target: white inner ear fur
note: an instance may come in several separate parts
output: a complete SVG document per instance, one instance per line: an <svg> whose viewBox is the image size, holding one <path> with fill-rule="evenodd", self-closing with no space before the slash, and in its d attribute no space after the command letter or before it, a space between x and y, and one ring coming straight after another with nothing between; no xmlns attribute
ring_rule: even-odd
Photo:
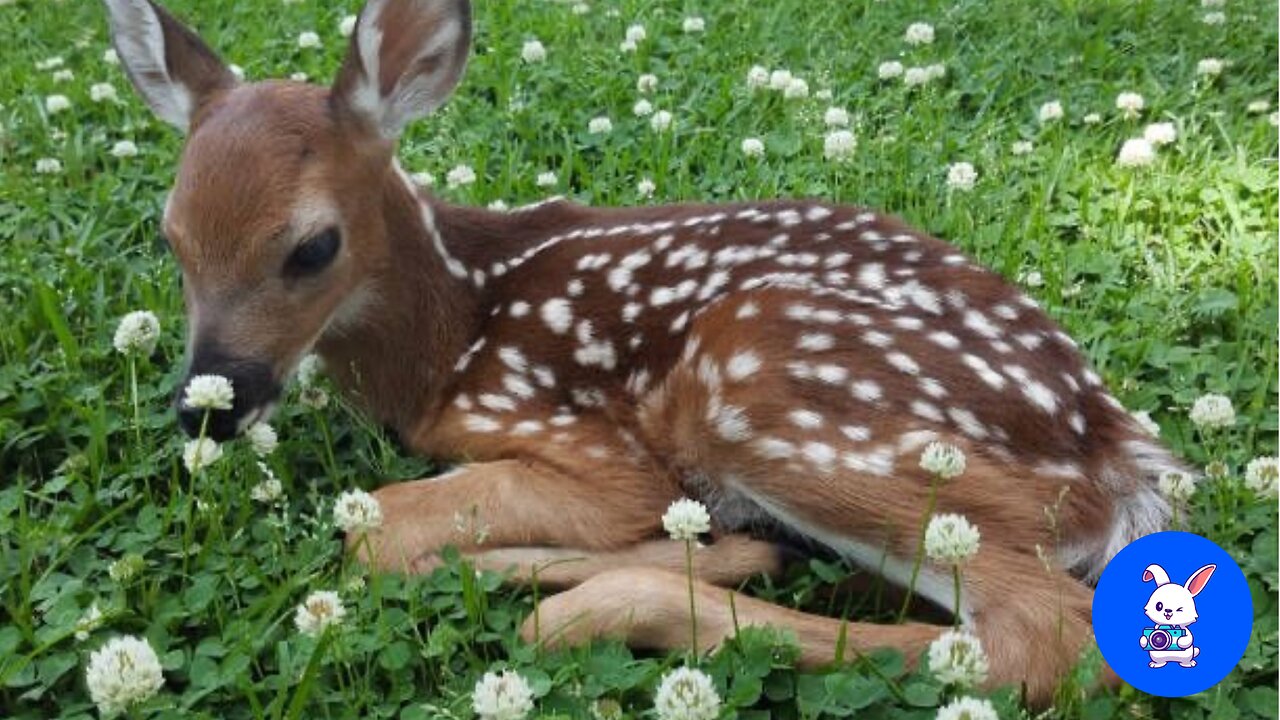
<svg viewBox="0 0 1280 720"><path fill-rule="evenodd" d="M357 44L363 70L363 81L358 84L350 98L351 105L373 123L385 139L397 138L407 123L430 113L443 104L450 91L449 81L454 68L446 66L438 67L436 73L424 74L409 73L398 78L388 96L383 96L380 91L381 49L383 34L380 23L382 11L386 4L383 0L370 0L358 23ZM421 40L421 46L406 67L415 68L419 60L446 51L459 41L463 34L461 21L451 16Z"/></svg>
<svg viewBox="0 0 1280 720"><path fill-rule="evenodd" d="M158 15L146 0L105 0L110 16L113 39L121 60L128 68L135 84L158 117L185 132L188 128L193 105L191 94L187 87L171 78L167 70L163 29Z"/></svg>

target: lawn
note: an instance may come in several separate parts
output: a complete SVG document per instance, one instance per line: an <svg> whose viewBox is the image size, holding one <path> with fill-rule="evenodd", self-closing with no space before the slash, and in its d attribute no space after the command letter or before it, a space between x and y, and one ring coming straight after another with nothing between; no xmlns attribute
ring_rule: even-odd
<svg viewBox="0 0 1280 720"><path fill-rule="evenodd" d="M510 207L559 193L594 206L810 196L883 208L959 246L1032 294L1066 328L1127 408L1149 413L1165 442L1205 473L1175 521L1230 550L1248 576L1255 614L1253 639L1238 667L1216 688L1182 700L1089 689L1101 660L1091 651L1059 691L1052 717L1275 718L1277 710L1277 486L1245 481L1248 462L1277 453L1277 7L1261 0L1042 1L602 0L588 3L485 0L475 3L475 50L459 93L443 111L411 128L400 148L403 167L450 201ZM340 492L437 471L431 461L407 456L317 381L292 393L274 421L280 445L260 461L246 442L227 443L221 460L192 477L169 399L183 366L184 318L177 270L156 229L182 139L149 112L109 57L105 11L90 0L0 0L5 42L0 78L0 718L97 717L85 678L91 652L115 636L143 636L157 653L165 684L134 717L270 718L469 718L477 680L488 670L514 669L529 683L542 717L654 717L654 691L664 673L688 660L634 652L610 642L555 654L519 643L516 633L533 595L454 559L428 577L369 576L344 553L332 510ZM818 674L795 672L785 637L748 632L700 664L715 680L725 717L931 717L960 694L989 697L1002 717L1032 716L1013 687L983 693L949 686L891 652L873 653ZM251 80L302 74L324 83L333 76L345 48L341 20L358 9L357 0L173 0L169 5ZM751 584L752 591L791 606L876 618L893 614L837 589L856 569L815 559L781 580ZM155 312L162 330L153 354L124 355L112 348L118 321L135 309ZM298 630L294 610L311 592L336 590L346 611L341 624L315 638ZM1237 420L1227 429L1201 431L1189 419L1191 405L1208 392L1230 397ZM279 498L263 492L268 475L279 479Z"/></svg>

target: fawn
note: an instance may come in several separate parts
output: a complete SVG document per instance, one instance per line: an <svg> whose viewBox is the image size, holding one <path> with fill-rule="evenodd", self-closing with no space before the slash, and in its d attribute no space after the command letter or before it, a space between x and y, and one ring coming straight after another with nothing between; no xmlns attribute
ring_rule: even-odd
<svg viewBox="0 0 1280 720"><path fill-rule="evenodd" d="M208 431L223 440L266 415L301 357L314 349L355 404L394 429L415 453L466 462L446 475L381 488L385 522L360 551L381 570L424 571L451 541L484 567L515 567L519 579L550 558L581 558L545 569L540 580L565 590L540 604L542 642L571 644L609 635L643 648L674 649L689 642L682 547L662 538L661 515L671 501L688 494L710 507L716 540L697 551L698 626L711 644L731 636L736 623L786 627L799 639L806 667L830 662L843 631L854 648L895 647L913 661L944 627L925 623L873 624L806 615L719 588L779 567L782 544L799 538L906 586L931 479L918 463L922 446L939 439L964 449L969 469L939 489L938 510L965 513L984 533L980 552L966 567L962 607L955 607L948 575L926 565L916 590L976 633L989 651L992 684L1022 683L1030 699L1044 702L1090 638L1090 582L1125 543L1162 527L1169 512L1154 479L1179 463L1110 396L1070 339L1032 300L952 247L874 211L805 200L598 210L557 199L504 213L451 205L418 191L395 161L395 141L407 123L439 108L462 78L472 33L467 0L370 0L361 13L333 87L293 82L241 83L195 34L149 0L105 0L119 57L149 107L188 136L161 225L183 269L190 372L226 375L237 391L233 409L214 413ZM477 512L490 531L484 546L453 534L459 512ZM1058 503L1053 531L1045 509ZM198 418L179 412L190 433Z"/></svg>

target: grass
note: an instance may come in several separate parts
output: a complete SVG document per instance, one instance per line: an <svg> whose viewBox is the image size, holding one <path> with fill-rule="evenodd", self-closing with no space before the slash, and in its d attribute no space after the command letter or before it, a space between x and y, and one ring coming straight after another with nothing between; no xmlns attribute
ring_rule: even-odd
<svg viewBox="0 0 1280 720"><path fill-rule="evenodd" d="M1238 481L1247 460L1277 453L1277 134L1271 110L1248 112L1249 103L1277 96L1276 6L1251 0L1229 0L1222 25L1205 25L1198 3L988 0L863 2L621 0L575 15L566 2L478 2L476 47L463 88L446 110L410 129L400 153L406 168L443 178L458 163L475 167L478 182L439 193L460 202L521 204L557 191L596 205L813 195L885 208L956 244L1027 289L1064 325L1127 407L1150 411L1167 442L1195 465L1223 462L1226 477L1203 482L1178 521L1229 549L1248 575L1255 611L1254 638L1237 670L1210 692L1175 700L1085 690L1100 661L1090 654L1060 691L1055 717L1274 718L1277 705L1277 518L1274 497L1257 498ZM283 442L267 463L284 485L286 502L268 507L248 499L262 472L241 442L201 477L186 476L168 397L182 364L182 307L176 269L157 238L156 222L181 139L150 116L117 68L102 62L107 22L97 2L22 0L0 5L7 44L0 78L0 560L0 717L92 717L83 671L90 651L115 634L144 635L158 651L167 684L137 717L468 717L476 677L492 667L514 667L531 682L543 716L586 717L598 699L629 717L649 715L656 681L681 658L640 655L609 643L551 655L517 643L514 629L531 608L531 594L469 572L456 557L428 578L367 577L344 556L329 510L340 490L431 472L430 463L406 456L339 402L317 411L291 401L276 420ZM929 717L954 693L891 652L875 653L821 674L796 673L787 646L765 632L747 633L705 663L726 702L725 717ZM173 0L171 6L252 79L302 72L331 79L342 54L337 24L356 2ZM776 584L755 582L756 593L808 609L876 614L866 601L832 591L852 570L816 560ZM137 367L142 420L135 437L128 362L110 348L116 321L135 308L154 310L164 325L160 347ZM309 591L338 588L349 611L343 629L318 642L293 629L292 610ZM1118 147L1152 121L1174 122L1179 136L1148 168L1117 168ZM753 64L789 69L834 98L793 100L744 87ZM1227 394L1240 414L1234 429L1203 439L1188 422L1187 407L1206 391ZM823 112L830 103L849 109L859 146L851 163L823 160ZM919 90L877 80L876 66L889 58L913 65L945 62L947 77ZM631 112L641 72L660 78L650 102L675 115L673 130L658 134ZM980 176L972 193L947 189L947 166L972 162ZM915 20L936 25L935 43L909 49L902 33ZM1146 97L1141 119L1125 119L1113 105L1122 90ZM79 642L75 625L92 602L106 613L103 625ZM638 21L649 31L635 54L618 51L626 26ZM1016 687L990 694L1004 718L1021 714ZM522 64L521 44L537 36L548 48L545 64ZM1229 61L1219 78L1197 77L1197 62L1209 56ZM89 87L103 81L118 88L118 102L92 103ZM1041 126L1036 109L1058 98L1066 118ZM75 78L60 81L37 63L60 55ZM746 136L764 140L766 157L748 160L738 148ZM70 97L71 109L50 115L43 99L54 92ZM322 49L300 50L295 39L305 29L320 33ZM108 152L119 139L137 143L138 156L118 159ZM686 14L706 17L705 34L680 32ZM588 121L610 115L612 134L589 135ZM535 186L538 172L557 172L554 191ZM108 570L121 559L136 572L119 581ZM36 173L40 158L57 158L61 172ZM653 181L655 197L640 197L637 182ZM1034 143L1030 154L1011 153L1018 140Z"/></svg>

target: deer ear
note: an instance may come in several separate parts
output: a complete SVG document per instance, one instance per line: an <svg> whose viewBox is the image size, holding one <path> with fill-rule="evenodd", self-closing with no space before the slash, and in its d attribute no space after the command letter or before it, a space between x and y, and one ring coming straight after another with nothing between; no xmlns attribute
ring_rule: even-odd
<svg viewBox="0 0 1280 720"><path fill-rule="evenodd" d="M132 82L158 117L185 132L198 108L214 91L235 86L237 79L215 54L200 38L161 7L148 0L104 0L109 14L112 38L122 64Z"/></svg>
<svg viewBox="0 0 1280 720"><path fill-rule="evenodd" d="M1188 580L1185 587L1193 597L1197 596L1204 588L1216 568L1216 564L1209 564L1200 568L1191 575Z"/></svg>
<svg viewBox="0 0 1280 720"><path fill-rule="evenodd" d="M387 140L398 137L407 123L430 113L443 104L461 79L465 67L471 39L470 4L465 0L369 0L359 16L348 52L333 88L334 102Z"/></svg>

